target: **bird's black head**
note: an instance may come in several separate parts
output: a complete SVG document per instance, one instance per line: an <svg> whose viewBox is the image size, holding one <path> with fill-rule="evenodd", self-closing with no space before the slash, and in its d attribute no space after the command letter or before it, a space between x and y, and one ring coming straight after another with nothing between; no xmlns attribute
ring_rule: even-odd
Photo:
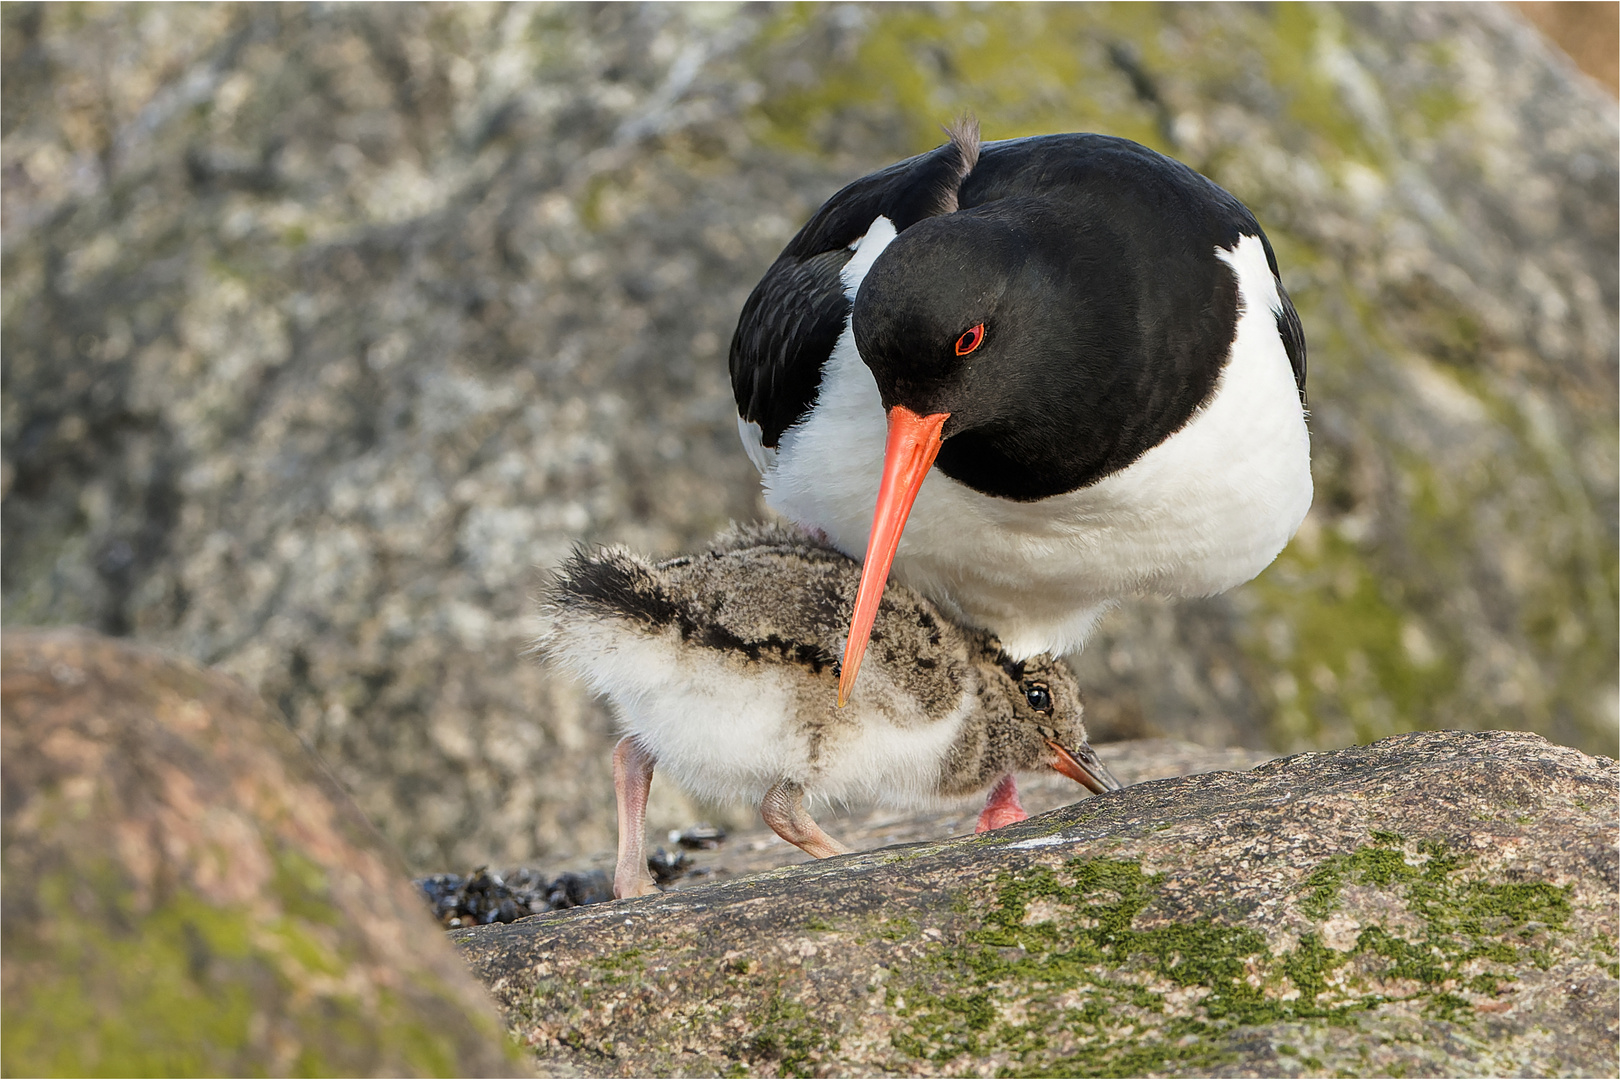
<svg viewBox="0 0 1620 1080"><path fill-rule="evenodd" d="M865 276L853 306L853 330L858 351L874 374L886 408L899 404L922 416L949 413L936 466L952 478L989 495L1032 501L1073 490L1127 466L1179 428L1212 391L1232 340L1237 308L1235 276L1214 257L1215 245L1165 235L1165 223L1110 215L1100 205L1094 215L1027 197L1002 199L917 222L894 239Z"/></svg>
<svg viewBox="0 0 1620 1080"><path fill-rule="evenodd" d="M1035 292L1042 291L1038 264L1032 257L1026 230L993 209L926 219L897 236L866 275L854 304L853 327L859 353L875 374L886 408L901 403L920 415L951 413L942 434L947 438L1000 420L1009 359L1019 358L1029 347L1027 328L1022 318Z"/></svg>
<svg viewBox="0 0 1620 1080"><path fill-rule="evenodd" d="M921 415L949 413L937 466L948 475L987 494L1028 501L1075 489L1126 463L1141 452L1131 418L1114 414L1138 399L1131 385L1143 375L1133 360L1142 347L1134 272L1108 226L1064 223L1036 200L1006 199L982 207L924 220L897 236L866 275L854 304L853 327L857 348L876 378L886 408L899 404Z"/></svg>

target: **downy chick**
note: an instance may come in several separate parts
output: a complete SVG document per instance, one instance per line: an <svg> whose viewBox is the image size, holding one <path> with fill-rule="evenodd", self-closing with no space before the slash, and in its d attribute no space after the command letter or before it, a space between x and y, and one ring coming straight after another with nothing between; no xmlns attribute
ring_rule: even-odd
<svg viewBox="0 0 1620 1080"><path fill-rule="evenodd" d="M646 876L643 833L646 798L655 765L690 795L714 802L749 800L776 833L818 858L849 850L821 830L804 809L804 797L916 806L990 790L979 831L1023 820L1012 772L1050 766L1098 793L1120 786L1088 746L1078 689L1067 667L1045 655L1014 663L991 634L951 624L934 605L904 586L889 584L880 605L861 683L843 709L833 705L850 604L861 565L803 533L781 525L733 526L700 554L651 563L620 547L572 555L543 597L540 651L576 674L613 704L623 735L614 756L620 835L616 896L656 892Z"/></svg>

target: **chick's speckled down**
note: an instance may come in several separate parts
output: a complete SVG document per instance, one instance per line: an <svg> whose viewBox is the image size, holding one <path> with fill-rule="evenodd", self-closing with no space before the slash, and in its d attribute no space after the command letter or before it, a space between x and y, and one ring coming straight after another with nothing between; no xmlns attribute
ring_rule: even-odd
<svg viewBox="0 0 1620 1080"><path fill-rule="evenodd" d="M677 638L683 651L723 665L726 676L740 685L778 675L791 687L793 719L810 733L813 757L821 746L843 740L875 714L897 729L917 729L969 716L940 763L931 793L949 797L982 790L1010 771L1045 765L1048 736L1076 747L1086 741L1078 686L1065 665L1045 655L1016 663L992 634L951 623L934 605L903 585L889 584L879 609L862 677L849 709L835 708L839 665L861 565L802 531L780 525L760 524L731 527L701 553L652 564L621 548L577 553L562 569L546 600L541 648L586 678L626 713L632 692L601 675L598 653L614 644L581 645L586 627L616 626L631 634ZM1031 704L1031 690L1045 690L1040 709Z"/></svg>

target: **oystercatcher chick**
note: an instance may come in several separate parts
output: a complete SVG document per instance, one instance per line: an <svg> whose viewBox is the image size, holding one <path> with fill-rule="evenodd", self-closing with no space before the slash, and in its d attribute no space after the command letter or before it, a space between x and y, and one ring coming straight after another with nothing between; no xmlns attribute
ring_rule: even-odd
<svg viewBox="0 0 1620 1080"><path fill-rule="evenodd" d="M1274 559L1301 524L1312 498L1305 410L1306 343L1268 240L1253 216L1230 194L1188 167L1128 140L1093 134L1050 135L982 144L970 120L938 148L857 180L830 198L787 246L746 301L731 346L730 367L744 446L762 474L767 505L865 563L843 661L839 700L850 694L889 571L961 622L994 631L1013 658L1074 650L1109 607L1129 596L1196 597L1222 592L1254 577Z"/></svg>
<svg viewBox="0 0 1620 1080"><path fill-rule="evenodd" d="M778 835L820 859L849 850L820 829L803 806L805 798L915 806L990 790L979 831L1023 819L1012 772L1050 766L1098 793L1120 786L1088 745L1078 690L1066 666L1044 655L1015 662L989 633L956 626L913 590L889 587L876 610L866 689L850 709L834 707L840 650L860 566L844 555L784 525L733 527L701 554L652 564L621 548L573 554L544 595L539 649L612 701L623 735L613 755L620 830L615 892L620 897L656 891L646 876L643 833L646 799L655 766L692 796L715 802L752 801Z"/></svg>

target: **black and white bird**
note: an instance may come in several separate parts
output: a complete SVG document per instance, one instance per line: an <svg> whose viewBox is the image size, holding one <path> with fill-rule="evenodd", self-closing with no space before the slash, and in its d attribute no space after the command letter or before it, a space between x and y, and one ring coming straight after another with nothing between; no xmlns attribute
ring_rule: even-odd
<svg viewBox="0 0 1620 1080"><path fill-rule="evenodd" d="M1298 529L1313 498L1304 403L1306 351L1302 329L1260 224L1234 197L1195 171L1134 142L1096 134L1050 135L983 144L972 121L958 125L946 144L853 182L827 201L782 252L744 305L729 355L741 436L773 509L865 563L844 655L838 700L851 692L889 571L961 622L994 631L1013 658L1075 650L1107 609L1130 595L1193 597L1219 593L1253 578L1274 559Z"/></svg>
<svg viewBox="0 0 1620 1080"><path fill-rule="evenodd" d="M903 586L890 586L876 612L867 692L846 709L834 706L839 656L860 564L784 525L732 529L700 554L653 564L621 548L576 554L563 565L544 597L539 651L577 674L612 703L624 737L613 754L620 834L615 890L619 897L653 891L644 859L644 810L654 767L690 794L714 802L752 801L778 835L820 858L849 850L821 830L803 807L804 798L917 806L988 791L980 832L1023 819L1012 772L1051 767L1099 793L1120 786L1088 745L1078 688L1066 666L1044 655L1015 662L990 634L953 625L929 602Z"/></svg>

